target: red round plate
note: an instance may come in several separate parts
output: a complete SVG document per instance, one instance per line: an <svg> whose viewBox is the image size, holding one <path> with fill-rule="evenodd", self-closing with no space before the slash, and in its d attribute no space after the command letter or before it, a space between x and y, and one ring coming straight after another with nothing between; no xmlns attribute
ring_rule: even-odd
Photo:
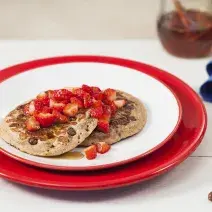
<svg viewBox="0 0 212 212"><path fill-rule="evenodd" d="M72 172L70 171L63 172L59 171L52 171L33 167L17 161L1 153L0 154L0 176L16 182L32 186L55 189L70 190L91 190L111 188L124 186L149 179L159 175L174 167L184 160L195 150L202 140L206 130L207 122L206 110L199 96L187 85L179 79L168 73L157 68L138 62L124 59L98 56L63 56L65 57L48 58L29 62L13 66L3 70L0 73L0 79L1 81L21 72L40 67L55 64L75 62L96 62L113 64L131 68L146 73L163 81L169 87L174 90L180 101L183 109L183 115L181 123L174 136L162 147L153 153L141 159L131 163L117 167L99 171Z"/></svg>

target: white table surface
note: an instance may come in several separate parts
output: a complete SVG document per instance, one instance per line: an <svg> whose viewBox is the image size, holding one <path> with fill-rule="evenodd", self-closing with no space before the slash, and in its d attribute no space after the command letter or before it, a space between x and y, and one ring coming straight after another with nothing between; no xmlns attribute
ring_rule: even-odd
<svg viewBox="0 0 212 212"><path fill-rule="evenodd" d="M147 211L155 209L175 212L181 209L188 209L188 211L212 211L212 202L208 202L207 195L212 189L212 132L210 128L212 124L212 104L205 104L208 112L208 128L206 134L202 143L196 151L185 161L176 168L162 176L146 182L134 185L129 187L112 190L85 192L56 191L33 188L16 184L0 178L0 211L16 210L17 211L28 211L32 212L36 211L70 211L77 208L77 212L84 211L95 211L101 209L119 208L128 209L132 211ZM207 78L205 66L210 59L188 60L173 57L164 52L157 40L148 40L92 41L2 41L0 43L0 70L8 66L25 61L44 57L65 55L78 54L89 54L114 56L136 60L151 64L174 74L189 84L193 88L198 91L199 87Z"/></svg>

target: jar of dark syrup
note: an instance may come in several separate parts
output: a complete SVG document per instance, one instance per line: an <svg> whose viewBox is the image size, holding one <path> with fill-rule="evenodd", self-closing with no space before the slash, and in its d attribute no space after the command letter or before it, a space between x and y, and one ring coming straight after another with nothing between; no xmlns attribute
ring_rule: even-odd
<svg viewBox="0 0 212 212"><path fill-rule="evenodd" d="M157 32L162 45L166 51L175 56L185 58L200 58L212 56L212 0L160 0L160 13L157 20Z"/></svg>

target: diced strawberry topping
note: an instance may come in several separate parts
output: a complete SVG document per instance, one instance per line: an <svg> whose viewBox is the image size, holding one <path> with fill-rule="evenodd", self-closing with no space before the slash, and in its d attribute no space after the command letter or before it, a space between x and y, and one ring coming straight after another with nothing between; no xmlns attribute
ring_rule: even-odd
<svg viewBox="0 0 212 212"><path fill-rule="evenodd" d="M56 117L56 121L55 119L56 123L67 123L68 122L68 118L67 117L56 110L53 110L52 114Z"/></svg>
<svg viewBox="0 0 212 212"><path fill-rule="evenodd" d="M112 110L111 112L111 107L108 105L103 105L103 113L106 115L111 116Z"/></svg>
<svg viewBox="0 0 212 212"><path fill-rule="evenodd" d="M93 103L92 98L90 95L91 94L85 93L83 99L84 107L87 108L91 107Z"/></svg>
<svg viewBox="0 0 212 212"><path fill-rule="evenodd" d="M32 102L34 102L34 106L36 111L42 111L42 110L44 106L43 102L41 100L37 99L36 99Z"/></svg>
<svg viewBox="0 0 212 212"><path fill-rule="evenodd" d="M35 131L39 130L40 129L40 125L38 121L33 117L29 117L26 122L26 126L27 130L32 132Z"/></svg>
<svg viewBox="0 0 212 212"><path fill-rule="evenodd" d="M57 101L70 100L71 96L73 96L72 92L66 89L60 89L58 90L54 90L52 94L51 93L51 98Z"/></svg>
<svg viewBox="0 0 212 212"><path fill-rule="evenodd" d="M71 117L77 116L76 115L78 112L78 105L74 103L70 103L68 104L67 104L63 110L63 113L68 116Z"/></svg>
<svg viewBox="0 0 212 212"><path fill-rule="evenodd" d="M111 115L105 114L103 114L100 119L101 120L105 121L109 123L110 121Z"/></svg>
<svg viewBox="0 0 212 212"><path fill-rule="evenodd" d="M29 104L26 104L24 107L23 111L25 115L30 115L29 110Z"/></svg>
<svg viewBox="0 0 212 212"><path fill-rule="evenodd" d="M97 150L95 145L92 145L84 149L84 152L87 159L90 160L95 159L97 156Z"/></svg>
<svg viewBox="0 0 212 212"><path fill-rule="evenodd" d="M92 88L90 86L83 84L82 86L82 90L90 94L92 94Z"/></svg>
<svg viewBox="0 0 212 212"><path fill-rule="evenodd" d="M43 113L52 113L52 108L45 106L44 106L42 110Z"/></svg>
<svg viewBox="0 0 212 212"><path fill-rule="evenodd" d="M103 93L101 92L99 93L94 93L92 96L97 100L102 100L103 98Z"/></svg>
<svg viewBox="0 0 212 212"><path fill-rule="evenodd" d="M42 100L48 98L48 96L46 92L42 92L37 95L37 99Z"/></svg>
<svg viewBox="0 0 212 212"><path fill-rule="evenodd" d="M83 102L83 101L76 97L71 97L70 100L70 102L78 105L78 108L83 108L84 107Z"/></svg>
<svg viewBox="0 0 212 212"><path fill-rule="evenodd" d="M98 93L102 92L101 91L101 89L97 87L93 86L91 87L92 91L93 94Z"/></svg>
<svg viewBox="0 0 212 212"><path fill-rule="evenodd" d="M35 111L35 108L34 101L31 101L29 104L29 115L33 115Z"/></svg>
<svg viewBox="0 0 212 212"><path fill-rule="evenodd" d="M116 98L116 91L113 89L108 88L108 90L107 88L104 92L104 98L109 101L110 101L110 102L115 100Z"/></svg>
<svg viewBox="0 0 212 212"><path fill-rule="evenodd" d="M116 104L115 106L114 102L111 102L110 105L112 115L114 115L116 113L117 109Z"/></svg>
<svg viewBox="0 0 212 212"><path fill-rule="evenodd" d="M77 97L81 99L83 99L85 94L87 93L81 88L77 88L73 90L73 94Z"/></svg>
<svg viewBox="0 0 212 212"><path fill-rule="evenodd" d="M111 147L111 146L105 142L98 142L96 145L97 151L98 153L103 154L109 151Z"/></svg>
<svg viewBox="0 0 212 212"><path fill-rule="evenodd" d="M53 114L49 113L45 113L41 112L43 113L39 113L35 115L36 120L40 123L41 127L48 127L54 124L54 123L56 119L56 118Z"/></svg>
<svg viewBox="0 0 212 212"><path fill-rule="evenodd" d="M62 112L64 108L66 105L65 103L61 102L57 102L51 99L50 102L50 108L51 108L60 112Z"/></svg>
<svg viewBox="0 0 212 212"><path fill-rule="evenodd" d="M91 107L90 113L91 117L96 118L100 118L103 114L103 110L101 106L98 107L92 108Z"/></svg>
<svg viewBox="0 0 212 212"><path fill-rule="evenodd" d="M103 105L102 101L98 100L95 100L94 98L92 107L99 107L103 106Z"/></svg>
<svg viewBox="0 0 212 212"><path fill-rule="evenodd" d="M126 100L122 99L124 100L115 100L114 103L115 104L117 108L121 108L126 104Z"/></svg>
<svg viewBox="0 0 212 212"><path fill-rule="evenodd" d="M47 91L46 92L48 97L51 99L53 98L54 91L53 90L49 90Z"/></svg>
<svg viewBox="0 0 212 212"><path fill-rule="evenodd" d="M98 130L104 133L108 133L109 131L109 122L105 120L99 119L98 121L97 128Z"/></svg>

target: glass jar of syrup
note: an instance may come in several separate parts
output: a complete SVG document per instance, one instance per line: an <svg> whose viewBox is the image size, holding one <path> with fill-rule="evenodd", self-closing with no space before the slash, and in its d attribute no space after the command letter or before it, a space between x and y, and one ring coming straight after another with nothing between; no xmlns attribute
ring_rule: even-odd
<svg viewBox="0 0 212 212"><path fill-rule="evenodd" d="M160 13L157 22L157 32L162 45L166 51L175 56L185 58L198 58L207 57L212 55L212 0L160 0Z"/></svg>

